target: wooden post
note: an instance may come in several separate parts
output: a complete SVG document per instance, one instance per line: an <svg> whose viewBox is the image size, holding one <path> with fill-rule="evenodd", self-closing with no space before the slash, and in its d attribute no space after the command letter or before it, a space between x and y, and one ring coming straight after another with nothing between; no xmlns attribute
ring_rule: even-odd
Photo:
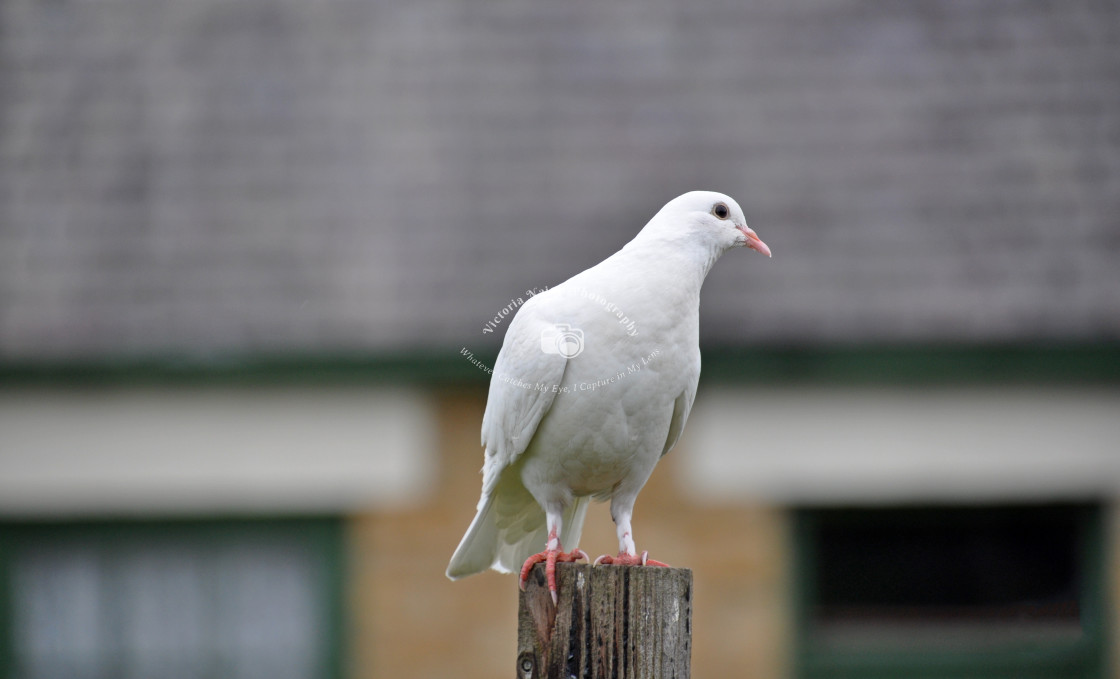
<svg viewBox="0 0 1120 679"><path fill-rule="evenodd" d="M519 601L517 679L687 679L690 675L692 575L688 569L562 563L557 565L559 603L554 607L545 580L543 563L535 566Z"/></svg>

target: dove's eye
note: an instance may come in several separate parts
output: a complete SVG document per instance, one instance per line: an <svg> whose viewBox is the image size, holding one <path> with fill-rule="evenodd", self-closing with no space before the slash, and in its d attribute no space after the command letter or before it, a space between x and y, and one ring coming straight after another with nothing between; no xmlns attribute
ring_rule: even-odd
<svg viewBox="0 0 1120 679"><path fill-rule="evenodd" d="M724 220L729 217L729 209L726 204L721 202L714 205L712 209L712 214L719 219Z"/></svg>

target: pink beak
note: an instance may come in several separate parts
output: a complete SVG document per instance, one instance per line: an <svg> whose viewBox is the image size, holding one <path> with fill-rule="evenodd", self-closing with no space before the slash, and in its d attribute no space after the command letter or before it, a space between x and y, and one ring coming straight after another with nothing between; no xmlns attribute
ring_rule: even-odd
<svg viewBox="0 0 1120 679"><path fill-rule="evenodd" d="M751 228L744 226L737 227L746 237L746 246L763 254L768 257L772 257L771 250L759 237Z"/></svg>

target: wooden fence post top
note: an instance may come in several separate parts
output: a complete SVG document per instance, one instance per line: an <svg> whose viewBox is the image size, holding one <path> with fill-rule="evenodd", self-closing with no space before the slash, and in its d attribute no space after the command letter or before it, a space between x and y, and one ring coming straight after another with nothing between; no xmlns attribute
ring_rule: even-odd
<svg viewBox="0 0 1120 679"><path fill-rule="evenodd" d="M561 563L557 565L559 603L554 607L545 581L543 564L538 564L530 574L526 589L519 598L518 645L516 676L520 679L567 679L571 677L598 679L688 679L690 671L692 595L692 573L689 569Z"/></svg>

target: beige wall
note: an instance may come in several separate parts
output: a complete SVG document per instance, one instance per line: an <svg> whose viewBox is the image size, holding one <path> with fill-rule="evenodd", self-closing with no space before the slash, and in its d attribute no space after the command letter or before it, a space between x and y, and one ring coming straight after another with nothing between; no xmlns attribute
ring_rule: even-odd
<svg viewBox="0 0 1120 679"><path fill-rule="evenodd" d="M354 584L352 654L355 679L395 677L478 679L512 675L516 644L517 583L515 576L489 573L452 583L442 575L449 556L472 518L479 491L482 456L478 435L485 399L483 390L446 392L437 397L440 461L437 488L426 506L394 513L372 513L353 522L352 580ZM676 449L659 467L637 503L634 528L640 547L675 566L693 568L695 585L693 669L696 676L749 676L758 679L778 678L786 675L788 642L787 529L784 512L764 507L733 508L701 507L685 498L679 489L677 464L689 451ZM617 550L613 527L605 505L595 505L589 513L581 547L593 555Z"/></svg>

